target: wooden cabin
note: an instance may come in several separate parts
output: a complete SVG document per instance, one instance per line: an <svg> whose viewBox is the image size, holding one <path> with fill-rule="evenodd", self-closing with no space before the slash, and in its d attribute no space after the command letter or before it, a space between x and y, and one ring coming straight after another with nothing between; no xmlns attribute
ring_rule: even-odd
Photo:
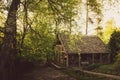
<svg viewBox="0 0 120 80"><path fill-rule="evenodd" d="M54 49L55 49L54 61L58 64L63 66L70 67L76 67L87 64L92 64L97 63L106 64L110 62L110 54L107 47L99 37L95 36L82 36L80 40L76 40L75 43L75 45L71 46L70 45L70 41L71 43L69 35L58 34L57 37L57 41Z"/></svg>

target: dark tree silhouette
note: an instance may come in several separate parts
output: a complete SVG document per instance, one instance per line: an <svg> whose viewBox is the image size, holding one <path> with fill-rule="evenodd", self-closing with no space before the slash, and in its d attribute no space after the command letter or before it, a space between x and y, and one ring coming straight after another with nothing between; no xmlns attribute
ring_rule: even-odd
<svg viewBox="0 0 120 80"><path fill-rule="evenodd" d="M5 29L3 41L0 53L0 80L10 80L13 78L14 66L13 68L14 64L12 58L13 60L16 54L17 54L16 47L16 16L18 8L19 3L20 5L20 0L12 0L12 2L9 9L7 19L5 25Z"/></svg>

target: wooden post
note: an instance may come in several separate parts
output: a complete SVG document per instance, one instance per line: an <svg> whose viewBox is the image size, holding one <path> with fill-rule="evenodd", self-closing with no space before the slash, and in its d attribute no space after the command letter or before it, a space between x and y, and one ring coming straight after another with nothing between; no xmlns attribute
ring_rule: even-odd
<svg viewBox="0 0 120 80"><path fill-rule="evenodd" d="M68 62L69 58L69 55L67 55L66 62L66 67L69 67L69 60Z"/></svg>
<svg viewBox="0 0 120 80"><path fill-rule="evenodd" d="M57 57L57 61L59 64L59 53L58 51Z"/></svg>
<svg viewBox="0 0 120 80"><path fill-rule="evenodd" d="M94 64L94 54L93 52L92 59L92 64Z"/></svg>
<svg viewBox="0 0 120 80"><path fill-rule="evenodd" d="M57 62L58 54L57 56L58 52L56 46L55 48L55 52L54 57L54 61Z"/></svg>
<svg viewBox="0 0 120 80"><path fill-rule="evenodd" d="M108 61L106 62L110 63L110 54L108 54Z"/></svg>
<svg viewBox="0 0 120 80"><path fill-rule="evenodd" d="M100 53L100 63L102 63L102 53Z"/></svg>
<svg viewBox="0 0 120 80"><path fill-rule="evenodd" d="M80 58L81 60L80 54L78 54L79 63L78 66L81 67L80 62Z"/></svg>
<svg viewBox="0 0 120 80"><path fill-rule="evenodd" d="M59 52L58 57L58 61L60 64L60 53L62 52Z"/></svg>
<svg viewBox="0 0 120 80"><path fill-rule="evenodd" d="M56 51L55 49L54 52L55 50L54 55L54 60L55 62Z"/></svg>

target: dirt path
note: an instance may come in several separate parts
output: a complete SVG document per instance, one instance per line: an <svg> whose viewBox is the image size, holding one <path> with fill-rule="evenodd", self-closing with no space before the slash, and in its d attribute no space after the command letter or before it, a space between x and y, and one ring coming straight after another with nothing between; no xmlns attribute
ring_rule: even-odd
<svg viewBox="0 0 120 80"><path fill-rule="evenodd" d="M55 70L54 68L48 67L42 66L44 67L39 66L37 67L31 71L23 75L23 78L19 80L77 80L65 74L59 70Z"/></svg>

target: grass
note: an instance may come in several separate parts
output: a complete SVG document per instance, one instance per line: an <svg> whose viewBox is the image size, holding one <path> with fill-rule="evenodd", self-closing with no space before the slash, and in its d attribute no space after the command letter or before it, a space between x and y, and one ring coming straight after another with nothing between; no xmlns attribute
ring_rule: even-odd
<svg viewBox="0 0 120 80"><path fill-rule="evenodd" d="M108 78L99 76L92 75L85 73L84 73L80 71L69 69L68 69L64 71L65 73L72 77L76 78L78 80L110 80ZM91 71L103 73L116 75L120 75L120 74L119 70L118 73L115 69L115 68L113 64L101 65L103 64L91 64L93 65L89 65L86 69L90 70ZM113 79L112 78L112 80L113 80ZM115 80L115 79L114 78L114 80Z"/></svg>
<svg viewBox="0 0 120 80"><path fill-rule="evenodd" d="M91 64L93 65L89 65L86 69L91 71L103 73L116 75L120 75L120 72L118 70L117 72L113 64L108 64L104 65L100 64Z"/></svg>
<svg viewBox="0 0 120 80"><path fill-rule="evenodd" d="M92 65L88 65L85 69L89 70L93 70L96 69L102 65L103 64L90 64Z"/></svg>
<svg viewBox="0 0 120 80"><path fill-rule="evenodd" d="M109 80L107 78L99 76L96 76L84 73L80 71L70 70L69 69L65 71L65 73L72 77L76 78L78 80Z"/></svg>
<svg viewBox="0 0 120 80"><path fill-rule="evenodd" d="M120 75L120 72L115 70L115 68L113 64L109 64L107 65L103 65L94 70L95 71L104 73L116 75Z"/></svg>

